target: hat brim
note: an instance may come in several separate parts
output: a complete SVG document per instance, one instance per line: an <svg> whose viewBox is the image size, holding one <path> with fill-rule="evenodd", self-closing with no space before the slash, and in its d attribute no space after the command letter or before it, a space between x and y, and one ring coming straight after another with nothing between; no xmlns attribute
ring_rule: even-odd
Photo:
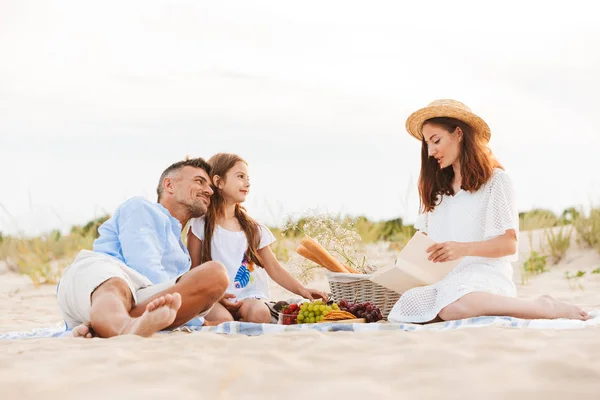
<svg viewBox="0 0 600 400"><path fill-rule="evenodd" d="M491 132L487 123L480 117L470 112L447 106L428 106L416 111L409 116L406 122L406 128L409 134L419 140L423 140L422 127L425 121L432 118L443 117L453 118L461 121L467 124L474 130L475 134L480 136L487 144L491 137Z"/></svg>

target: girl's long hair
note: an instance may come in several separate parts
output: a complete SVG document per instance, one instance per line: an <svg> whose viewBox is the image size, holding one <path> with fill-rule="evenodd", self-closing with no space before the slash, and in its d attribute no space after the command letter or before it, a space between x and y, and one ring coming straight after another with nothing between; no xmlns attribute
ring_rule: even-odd
<svg viewBox="0 0 600 400"><path fill-rule="evenodd" d="M212 236L216 227L217 218L224 215L225 201L219 190L214 184L214 177L218 176L225 182L227 172L238 162L243 162L247 164L242 158L237 155L228 153L219 153L214 155L208 160L211 170L210 176L214 192L211 197L209 206L205 216L204 239L202 243L201 262L202 263L212 260L211 247ZM260 233L258 223L249 216L243 206L236 204L234 214L247 238L248 245L247 256L255 265L262 266L262 260L258 253L258 248L260 241Z"/></svg>
<svg viewBox="0 0 600 400"><path fill-rule="evenodd" d="M498 162L487 145L474 131L469 125L457 119L444 117L439 117L426 120L424 124L430 123L440 126L453 135L458 126L463 130L463 140L459 143L460 149L459 156L461 168L461 189L472 192L476 191L491 178L494 168L503 169L502 165ZM421 212L432 212L441 199L441 195L454 195L452 184L454 177L454 171L452 165L441 170L436 159L429 156L427 145L423 137L421 156L421 170L419 178L419 192L421 203Z"/></svg>

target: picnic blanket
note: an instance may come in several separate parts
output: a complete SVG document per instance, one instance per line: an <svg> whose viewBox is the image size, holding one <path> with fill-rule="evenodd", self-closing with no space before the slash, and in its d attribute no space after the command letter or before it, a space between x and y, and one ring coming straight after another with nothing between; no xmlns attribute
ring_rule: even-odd
<svg viewBox="0 0 600 400"><path fill-rule="evenodd" d="M407 323L368 323L348 324L332 322L327 323L292 325L262 324L239 322L228 322L215 326L186 326L176 329L175 332L180 331L194 333L201 332L223 334L239 334L249 336L255 336L267 334L313 330L324 332L346 331L357 332L404 331L414 332L419 331L442 331L493 326L509 328L543 329L564 330L600 326L600 310L589 312L592 318L587 321L561 319L549 320L541 319L531 320L500 316L478 317L454 321L441 322L422 325ZM70 336L72 332L65 330L64 324L53 327L36 329L28 331L4 333L0 334L0 340L7 340L60 337ZM173 331L164 331L159 334L167 334Z"/></svg>

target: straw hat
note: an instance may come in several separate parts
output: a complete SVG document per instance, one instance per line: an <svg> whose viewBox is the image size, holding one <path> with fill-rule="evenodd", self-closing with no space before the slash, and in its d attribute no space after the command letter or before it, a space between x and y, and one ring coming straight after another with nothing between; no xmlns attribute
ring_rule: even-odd
<svg viewBox="0 0 600 400"><path fill-rule="evenodd" d="M422 129L423 123L429 119L439 117L448 117L457 119L469 125L474 131L475 135L480 135L485 142L489 142L491 136L491 132L489 127L483 119L476 115L464 104L458 101L449 99L442 99L431 102L427 107L420 109L409 116L406 122L406 128L409 134L419 140L423 139Z"/></svg>

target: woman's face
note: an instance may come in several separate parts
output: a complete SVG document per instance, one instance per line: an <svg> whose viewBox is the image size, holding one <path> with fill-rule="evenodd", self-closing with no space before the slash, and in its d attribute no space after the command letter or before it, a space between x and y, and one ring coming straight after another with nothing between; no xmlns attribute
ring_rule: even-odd
<svg viewBox="0 0 600 400"><path fill-rule="evenodd" d="M462 131L460 127L457 127L454 132L450 133L443 127L439 125L430 123L425 123L422 128L422 132L427 146L429 156L436 159L441 170L454 164L459 160L460 150L460 143L462 140Z"/></svg>

